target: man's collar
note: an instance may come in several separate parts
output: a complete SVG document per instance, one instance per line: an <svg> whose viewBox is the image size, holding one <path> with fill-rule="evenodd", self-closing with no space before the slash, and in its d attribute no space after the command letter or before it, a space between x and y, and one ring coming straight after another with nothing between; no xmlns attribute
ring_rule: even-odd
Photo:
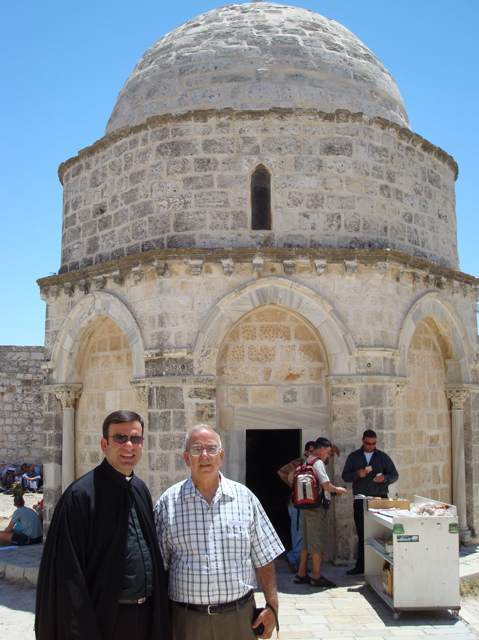
<svg viewBox="0 0 479 640"><path fill-rule="evenodd" d="M226 495L230 497L234 497L234 492L231 483L220 471L219 474L220 481L217 489L215 495ZM190 475L184 483L183 488L184 494L184 498L187 499L194 497L199 493L202 494L196 487Z"/></svg>
<svg viewBox="0 0 479 640"><path fill-rule="evenodd" d="M134 476L134 472L132 471L131 475L128 477L121 473L116 470L105 458L101 464L100 467L103 472L108 478L110 480L116 484L125 488L127 488L130 486Z"/></svg>

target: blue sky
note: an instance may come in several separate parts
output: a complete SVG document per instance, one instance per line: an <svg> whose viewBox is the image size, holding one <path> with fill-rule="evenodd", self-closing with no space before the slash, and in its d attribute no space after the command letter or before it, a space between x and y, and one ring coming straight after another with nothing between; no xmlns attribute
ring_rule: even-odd
<svg viewBox="0 0 479 640"><path fill-rule="evenodd" d="M225 4L219 0L183 0L179 2L136 0L85 0L81 2L26 0L0 3L1 102L1 155L0 162L2 239L0 257L4 306L0 319L0 345L43 345L45 305L40 299L37 279L56 272L60 266L62 189L57 176L58 165L102 137L115 100L130 72L147 48L169 31L195 16ZM456 184L459 251L462 271L479 278L479 127L476 113L479 100L478 64L479 60L479 0L292 0L284 3L312 10L346 25L375 53L394 76L408 110L412 130L452 155L459 165L459 178Z"/></svg>

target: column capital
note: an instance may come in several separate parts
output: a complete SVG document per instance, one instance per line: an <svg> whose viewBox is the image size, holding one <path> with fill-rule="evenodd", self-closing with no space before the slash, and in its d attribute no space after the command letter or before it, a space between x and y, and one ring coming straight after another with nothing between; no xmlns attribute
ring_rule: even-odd
<svg viewBox="0 0 479 640"><path fill-rule="evenodd" d="M145 379L133 379L135 380L130 380L130 384L134 389L140 401L147 403L148 399L148 393L150 385L149 381Z"/></svg>
<svg viewBox="0 0 479 640"><path fill-rule="evenodd" d="M68 384L52 385L51 389L62 405L62 410L74 410L77 400L81 395L83 386L82 383L72 383Z"/></svg>
<svg viewBox="0 0 479 640"><path fill-rule="evenodd" d="M451 400L452 406L452 410L463 410L465 403L469 397L470 393L470 390L468 386L459 384L446 384L445 389L446 395L449 400Z"/></svg>

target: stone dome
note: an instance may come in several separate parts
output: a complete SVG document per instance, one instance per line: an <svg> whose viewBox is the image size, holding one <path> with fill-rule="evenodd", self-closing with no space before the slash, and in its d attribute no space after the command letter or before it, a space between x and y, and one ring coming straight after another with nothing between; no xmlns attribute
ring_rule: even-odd
<svg viewBox="0 0 479 640"><path fill-rule="evenodd" d="M235 110L255 110L275 108L312 108L327 112L343 109L364 113L366 117L380 116L409 129L408 116L400 93L392 76L368 48L346 28L334 21L308 10L269 2L251 2L225 6L206 13L182 25L163 37L148 49L127 80L119 95L106 129L107 135L121 127L142 124L151 116L182 113L193 110L231 108Z"/></svg>

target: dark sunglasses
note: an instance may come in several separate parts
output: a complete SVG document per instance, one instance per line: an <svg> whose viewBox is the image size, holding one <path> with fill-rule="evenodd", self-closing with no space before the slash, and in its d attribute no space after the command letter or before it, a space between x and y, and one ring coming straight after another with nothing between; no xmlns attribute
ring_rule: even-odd
<svg viewBox="0 0 479 640"><path fill-rule="evenodd" d="M120 445L126 443L129 439L132 444L137 446L143 444L144 437L139 435L134 435L130 436L123 434L115 434L111 436L107 436L107 438L112 438L115 443Z"/></svg>

